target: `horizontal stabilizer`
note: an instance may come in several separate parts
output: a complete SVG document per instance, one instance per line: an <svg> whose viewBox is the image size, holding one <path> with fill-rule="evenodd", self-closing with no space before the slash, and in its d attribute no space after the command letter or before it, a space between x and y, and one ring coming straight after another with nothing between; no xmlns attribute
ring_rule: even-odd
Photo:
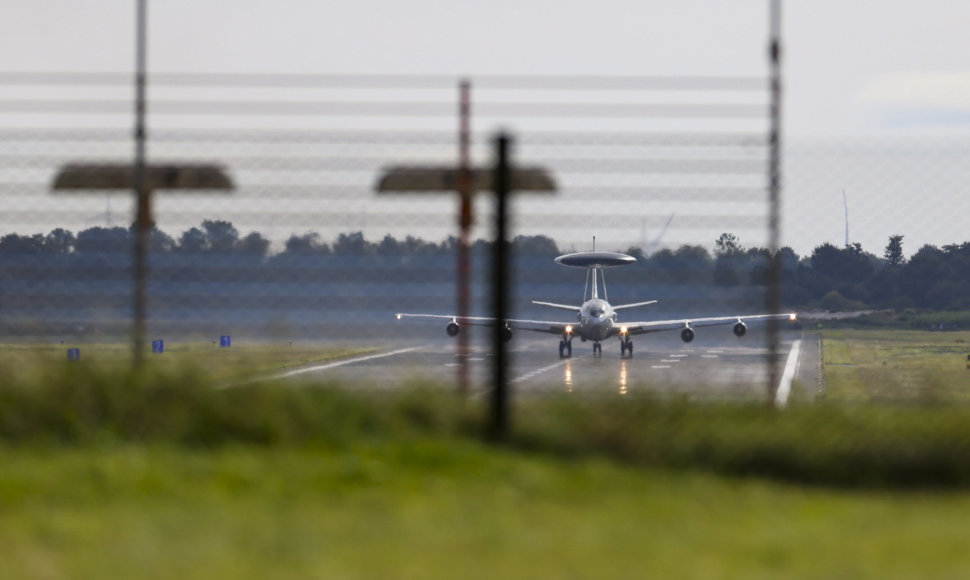
<svg viewBox="0 0 970 580"><path fill-rule="evenodd" d="M581 310L580 306L565 305L553 303L538 301L532 301L533 304L555 308L577 312Z"/></svg>
<svg viewBox="0 0 970 580"><path fill-rule="evenodd" d="M652 300L648 301L614 306L613 309L615 311L619 310L639 307L654 304L658 302L657 300Z"/></svg>

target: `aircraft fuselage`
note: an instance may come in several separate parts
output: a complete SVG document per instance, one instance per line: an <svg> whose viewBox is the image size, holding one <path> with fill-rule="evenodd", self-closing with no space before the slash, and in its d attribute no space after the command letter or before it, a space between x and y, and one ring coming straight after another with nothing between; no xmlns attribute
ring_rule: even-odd
<svg viewBox="0 0 970 580"><path fill-rule="evenodd" d="M598 298L594 298L585 302L581 307L578 315L579 323L576 334L587 340L600 341L617 334L616 315L611 305L605 300Z"/></svg>

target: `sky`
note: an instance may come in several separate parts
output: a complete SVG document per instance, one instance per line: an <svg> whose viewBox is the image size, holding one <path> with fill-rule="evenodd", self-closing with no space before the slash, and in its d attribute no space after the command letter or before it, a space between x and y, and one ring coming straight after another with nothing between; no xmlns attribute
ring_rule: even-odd
<svg viewBox="0 0 970 580"><path fill-rule="evenodd" d="M514 74L615 75L765 75L766 69L767 1L725 2L710 0L648 1L496 0L463 2L362 0L351 2L220 0L157 0L149 4L149 70L162 72L383 73L467 75ZM890 233L905 233L911 254L919 244L960 242L967 174L961 170L964 139L970 132L970 53L966 25L970 20L970 3L954 0L915 2L908 0L816 0L784 3L782 20L784 33L785 240L804 247L823 241L841 243L844 234L843 189L849 201L855 240L878 255ZM134 2L115 0L5 0L0 6L0 71L129 72L133 68ZM925 190L929 174L937 185L932 192Z"/></svg>

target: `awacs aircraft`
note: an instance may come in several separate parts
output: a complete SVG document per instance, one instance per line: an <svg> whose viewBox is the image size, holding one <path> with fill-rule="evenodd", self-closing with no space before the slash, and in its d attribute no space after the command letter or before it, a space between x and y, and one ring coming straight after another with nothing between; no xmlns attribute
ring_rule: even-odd
<svg viewBox="0 0 970 580"><path fill-rule="evenodd" d="M633 335L680 329L680 337L687 344L695 338L695 328L704 326L731 325L735 336L742 337L747 333L746 321L770 319L796 320L796 313L747 315L638 322L620 322L617 315L619 311L655 304L656 300L614 306L609 304L602 269L632 264L636 261L635 257L620 253L592 251L568 254L556 258L555 262L561 265L587 269L587 280L582 304L577 306L538 301L532 301L538 305L575 312L575 322L565 322L510 319L503 322L506 341L512 337L512 328L560 335L559 354L562 359L572 355L572 340L578 336L583 342L592 340L594 355L602 355L601 341L614 337L619 338L621 357L633 354ZM397 319L411 318L447 321L445 331L451 337L458 336L462 325L493 326L497 323L496 319L484 317L459 317L452 315L418 314L397 313ZM599 291L601 284L603 292L602 298Z"/></svg>

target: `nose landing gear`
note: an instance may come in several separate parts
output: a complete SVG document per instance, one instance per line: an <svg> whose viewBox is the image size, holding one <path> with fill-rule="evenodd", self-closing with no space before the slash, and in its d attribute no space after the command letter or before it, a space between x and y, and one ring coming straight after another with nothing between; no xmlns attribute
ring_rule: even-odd
<svg viewBox="0 0 970 580"><path fill-rule="evenodd" d="M560 358L570 358L572 350L571 344L571 340L564 339L560 341L559 348L559 354Z"/></svg>
<svg viewBox="0 0 970 580"><path fill-rule="evenodd" d="M593 345L593 352L594 356L601 356L602 354L602 346L600 342L596 341Z"/></svg>
<svg viewBox="0 0 970 580"><path fill-rule="evenodd" d="M631 359L633 355L633 345L632 340L628 339L622 340L621 338L621 358L625 356L628 352Z"/></svg>

